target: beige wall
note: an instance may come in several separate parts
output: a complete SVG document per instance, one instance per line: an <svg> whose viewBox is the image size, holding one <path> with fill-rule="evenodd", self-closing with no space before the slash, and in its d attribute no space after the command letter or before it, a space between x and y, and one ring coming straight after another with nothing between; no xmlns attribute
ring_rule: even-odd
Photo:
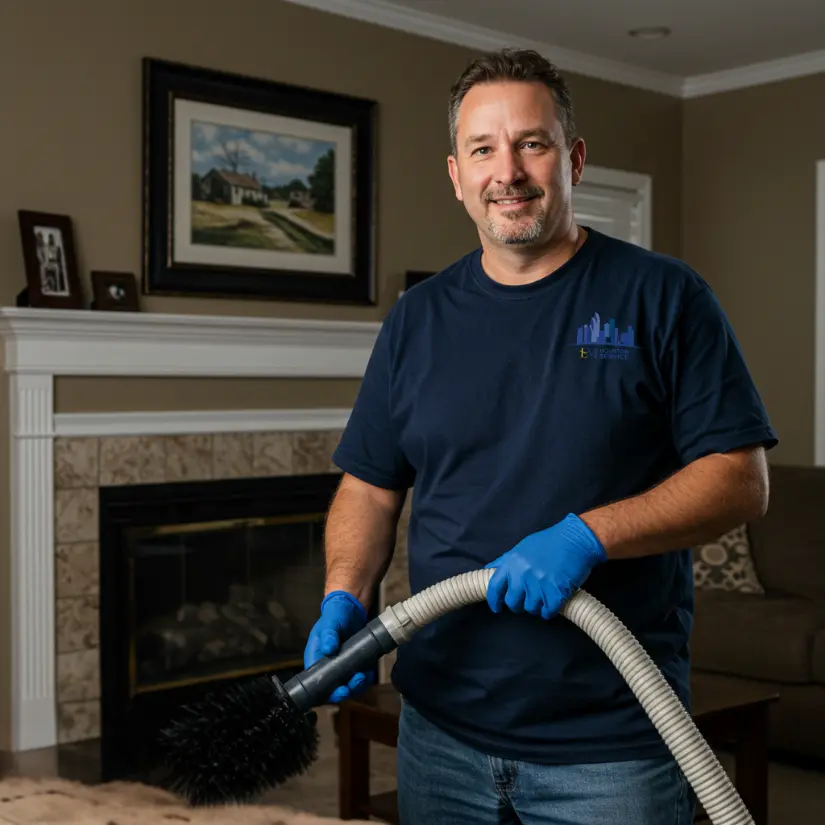
<svg viewBox="0 0 825 825"><path fill-rule="evenodd" d="M116 3L105 0L32 0L5 4L0 32L0 53L9 70L0 73L0 97L9 145L0 195L0 302L8 305L24 284L16 212L20 208L67 213L73 217L84 284L90 269L121 269L139 272L141 245L140 213L141 57L153 56L373 98L379 102L379 243L380 307L373 308L168 297L143 297L145 310L156 312L223 313L379 320L396 295L405 270L437 268L465 252L477 241L472 225L453 196L446 172L446 98L449 86L470 55L469 50L273 0L128 0ZM679 251L678 187L680 111L678 103L663 96L572 77L582 126L593 143L592 162L635 170L664 170L669 192L656 204L657 239L671 251ZM620 113L627 115L620 141L615 138ZM652 140L661 131L675 141Z"/></svg>
<svg viewBox="0 0 825 825"><path fill-rule="evenodd" d="M686 101L684 105L683 222L683 256L710 282L728 313L781 441L772 458L778 463L813 464L814 455L815 225L815 163L825 157L825 73L814 76Z"/></svg>
<svg viewBox="0 0 825 825"><path fill-rule="evenodd" d="M91 412L250 409L273 409L352 408L361 382L357 379L329 379L183 378L156 377L144 378L58 377L55 382L55 413Z"/></svg>
<svg viewBox="0 0 825 825"><path fill-rule="evenodd" d="M68 214L73 217L82 279L88 295L90 269L139 271L141 251L141 58L151 56L373 98L379 102L378 177L379 306L373 308L253 301L142 296L143 311L202 314L266 315L380 321L396 296L406 269L437 269L477 245L477 236L461 205L455 201L446 171L446 100L450 84L472 54L470 50L271 0L13 0L4 3L0 33L0 108L6 128L0 134L4 179L0 191L0 304L8 306L25 283L16 214L19 208ZM681 104L673 98L571 75L579 122L589 146L588 159L592 164L654 174L654 247L674 255L681 252ZM125 409L213 409L224 406L245 407L349 406L353 402L357 381L200 380L67 378L57 382L56 405L59 412ZM8 700L6 679L0 677L0 749L7 744ZM8 506L7 462L0 462L0 509ZM0 581L7 582L9 554L5 535L0 541ZM8 673L7 644L1 644L0 675ZM0 613L0 638L8 640L8 615Z"/></svg>
<svg viewBox="0 0 825 825"><path fill-rule="evenodd" d="M74 221L81 276L88 296L90 269L140 271L141 247L141 58L152 56L373 98L379 102L378 152L379 305L373 308L301 303L141 296L143 311L380 320L397 295L405 269L437 269L477 245L477 236L461 205L455 201L446 172L446 98L450 84L473 52L465 49L273 0L174 0L126 0L117 4L104 0L33 0L4 7L0 52L10 70L0 73L0 90L5 122L16 125L0 139L9 141L0 196L0 303L10 306L25 283L16 216L19 208L70 214ZM681 103L673 98L577 76L570 76L579 122L589 146L589 163L654 174L654 245L663 251L678 254L681 247L680 171ZM115 381L66 380L58 397L59 410L111 409ZM126 393L151 408L184 407L193 403L187 382L143 382L141 393ZM332 407L348 404L353 392L339 383L316 390ZM248 383L252 407L257 397L290 406L272 387Z"/></svg>
<svg viewBox="0 0 825 825"><path fill-rule="evenodd" d="M678 256L681 252L682 183L681 179L682 147L682 100L628 87L620 87L590 78L571 75L569 79L576 108L578 125L587 145L587 164L650 174L653 178L652 193L653 212L652 217L654 250Z"/></svg>

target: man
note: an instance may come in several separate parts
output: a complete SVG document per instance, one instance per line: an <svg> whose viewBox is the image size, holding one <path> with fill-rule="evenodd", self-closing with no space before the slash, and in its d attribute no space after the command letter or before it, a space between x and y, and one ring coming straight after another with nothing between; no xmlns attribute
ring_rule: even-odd
<svg viewBox="0 0 825 825"><path fill-rule="evenodd" d="M452 574L494 566L487 601L441 617L400 648L392 679L404 699L398 750L399 807L404 825L527 823L538 825L687 825L693 818L694 794L640 704L604 653L558 611L579 586L610 607L644 646L685 705L689 704L689 642L693 607L691 546L765 513L769 494L765 452L777 441L729 324L707 284L686 265L576 224L570 192L584 177L585 143L576 132L569 93L557 70L534 52L507 51L474 60L455 84L451 100L449 173L457 196L478 228L481 247L404 294L383 323L335 461L345 474L328 516L326 597L305 653L307 666L363 625L372 595L390 560L400 507L410 486L413 496L408 542L411 588L414 593ZM334 702L364 689L370 680L360 673L330 697Z"/></svg>

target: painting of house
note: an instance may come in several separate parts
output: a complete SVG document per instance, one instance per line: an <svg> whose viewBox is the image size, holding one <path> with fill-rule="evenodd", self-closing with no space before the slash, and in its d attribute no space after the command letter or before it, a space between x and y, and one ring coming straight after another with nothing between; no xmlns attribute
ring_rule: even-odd
<svg viewBox="0 0 825 825"><path fill-rule="evenodd" d="M213 167L201 180L201 196L206 201L236 205L243 204L252 204L264 206L269 205L269 200L256 176Z"/></svg>
<svg viewBox="0 0 825 825"><path fill-rule="evenodd" d="M289 192L288 203L289 206L295 208L307 209L311 210L315 208L315 200L309 191L299 189L295 189Z"/></svg>

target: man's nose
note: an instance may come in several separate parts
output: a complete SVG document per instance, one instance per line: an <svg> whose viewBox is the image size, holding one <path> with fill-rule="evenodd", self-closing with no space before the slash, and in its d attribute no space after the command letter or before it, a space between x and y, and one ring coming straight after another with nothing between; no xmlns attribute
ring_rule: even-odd
<svg viewBox="0 0 825 825"><path fill-rule="evenodd" d="M495 171L495 178L497 182L503 185L510 185L524 179L525 175L523 166L520 156L511 149L498 152L496 157L497 163Z"/></svg>

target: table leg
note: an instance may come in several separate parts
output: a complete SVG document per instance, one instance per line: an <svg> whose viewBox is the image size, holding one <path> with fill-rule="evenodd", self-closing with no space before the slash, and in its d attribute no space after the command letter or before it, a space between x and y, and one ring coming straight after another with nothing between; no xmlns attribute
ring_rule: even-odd
<svg viewBox="0 0 825 825"><path fill-rule="evenodd" d="M755 825L768 825L768 707L764 705L753 709L743 720L744 724L735 748L735 784L742 799L752 816Z"/></svg>
<svg viewBox="0 0 825 825"><path fill-rule="evenodd" d="M339 818L346 819L364 818L364 812L369 803L370 777L370 750L368 741L353 734L352 717L348 709L342 706L337 713L337 727L339 754L338 765L339 797Z"/></svg>

